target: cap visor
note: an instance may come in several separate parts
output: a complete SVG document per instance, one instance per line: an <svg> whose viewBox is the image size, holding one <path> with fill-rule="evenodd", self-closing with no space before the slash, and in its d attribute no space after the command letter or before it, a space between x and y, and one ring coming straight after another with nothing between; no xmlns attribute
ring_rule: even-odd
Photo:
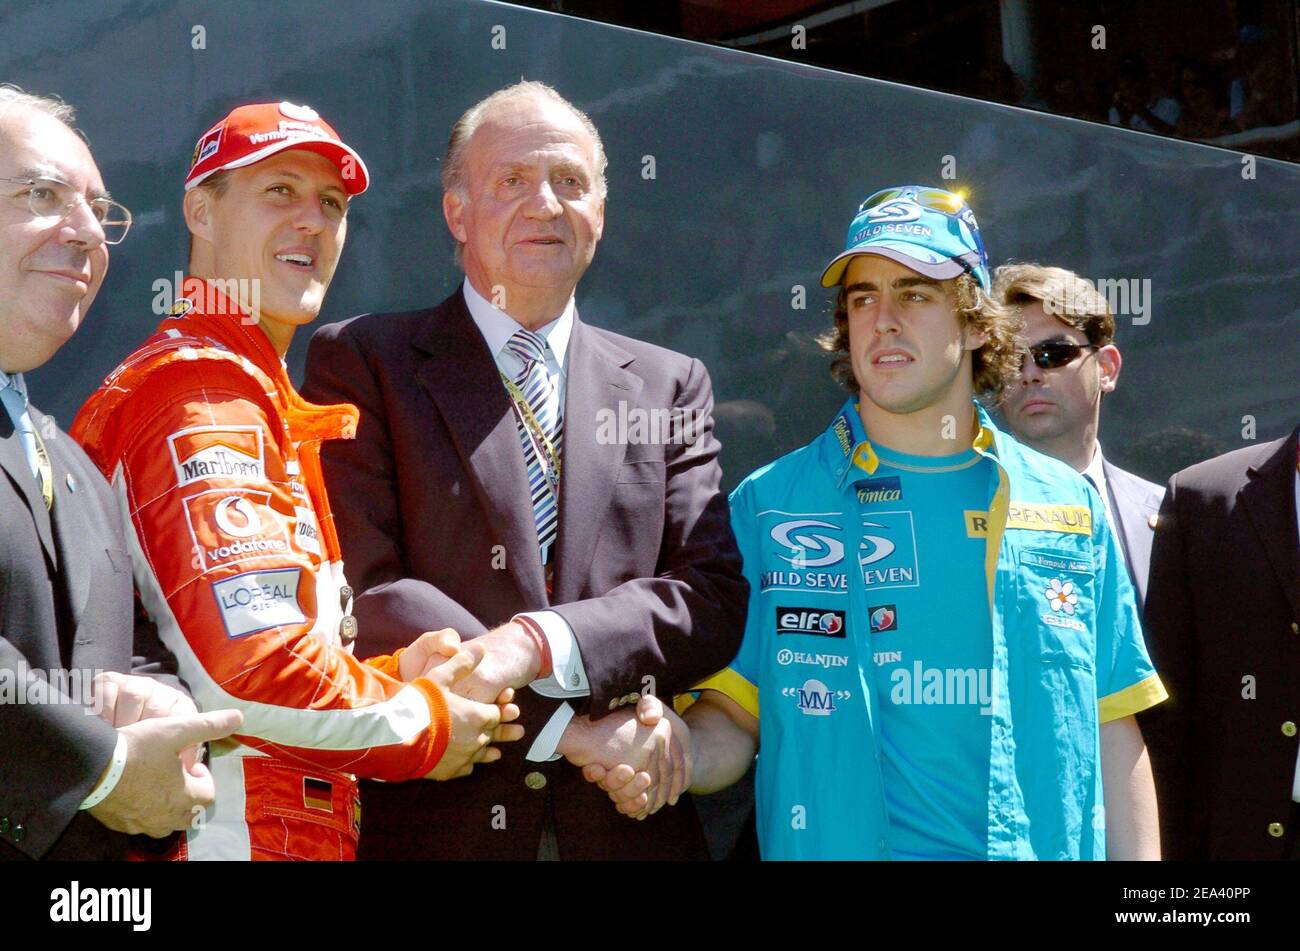
<svg viewBox="0 0 1300 951"><path fill-rule="evenodd" d="M949 260L932 263L917 259L908 253L906 243L894 243L882 244L848 250L835 257L824 269L821 279L821 286L830 288L840 284L851 258L861 255L876 255L891 260L924 276L940 280L955 278L967 272L965 268L957 262Z"/></svg>
<svg viewBox="0 0 1300 951"><path fill-rule="evenodd" d="M191 189L216 172L249 166L281 152L295 149L315 152L330 160L338 169L348 196L355 196L367 190L369 183L368 171L359 154L347 145L332 139L316 137L306 137L277 142L221 166L214 168L187 182L186 189Z"/></svg>

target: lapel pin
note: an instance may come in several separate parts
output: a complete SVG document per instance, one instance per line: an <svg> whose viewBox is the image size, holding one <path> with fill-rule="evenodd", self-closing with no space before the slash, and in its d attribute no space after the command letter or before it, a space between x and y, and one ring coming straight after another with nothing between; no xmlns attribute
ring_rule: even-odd
<svg viewBox="0 0 1300 951"><path fill-rule="evenodd" d="M66 475L65 482L70 492L76 492L76 481L72 473L68 472Z"/></svg>
<svg viewBox="0 0 1300 951"><path fill-rule="evenodd" d="M1154 514L1149 516L1148 520L1148 524L1151 529L1156 529L1158 524L1158 515Z"/></svg>

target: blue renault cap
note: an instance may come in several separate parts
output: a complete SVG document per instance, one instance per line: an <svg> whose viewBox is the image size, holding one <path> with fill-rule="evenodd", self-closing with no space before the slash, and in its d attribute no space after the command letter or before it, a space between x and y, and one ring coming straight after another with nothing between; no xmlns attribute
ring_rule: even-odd
<svg viewBox="0 0 1300 951"><path fill-rule="evenodd" d="M892 260L925 276L941 280L971 273L986 292L992 288L987 256L973 212L962 195L924 185L905 185L883 189L871 195L862 203L849 227L844 250L825 267L821 280L822 287L833 287L840 284L850 259L858 254L875 254Z"/></svg>

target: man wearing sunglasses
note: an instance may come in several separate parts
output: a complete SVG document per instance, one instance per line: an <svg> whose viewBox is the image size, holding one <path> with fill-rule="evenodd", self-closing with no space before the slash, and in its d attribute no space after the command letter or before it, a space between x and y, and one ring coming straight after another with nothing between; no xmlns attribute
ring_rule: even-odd
<svg viewBox="0 0 1300 951"><path fill-rule="evenodd" d="M759 747L756 787L760 849L765 859L1082 859L1159 857L1154 787L1134 714L1166 698L1143 645L1132 591L1096 491L1067 466L1024 446L997 429L977 398L992 399L1017 372L1019 320L991 297L987 261L973 212L959 195L921 186L901 186L868 197L850 225L845 249L826 266L821 283L838 289L833 328L823 343L836 356L831 372L851 394L822 436L750 475L731 495L732 520L751 591L742 650L728 669L701 685L700 699L684 714L691 731L695 793L720 789L744 775ZM644 809L646 776L621 765L609 773L588 766L586 777L605 786L624 813Z"/></svg>
<svg viewBox="0 0 1300 951"><path fill-rule="evenodd" d="M1163 496L1163 488L1117 467L1105 459L1099 442L1100 406L1104 395L1115 391L1123 361L1114 341L1115 321L1107 302L1091 282L1066 269L1029 264L1013 264L996 269L993 294L998 301L1017 310L1025 323L1020 339L1026 349L1018 376L1003 393L1000 407L1012 432L1024 443L1071 466L1097 488L1135 590L1139 611L1144 603L1155 519Z"/></svg>

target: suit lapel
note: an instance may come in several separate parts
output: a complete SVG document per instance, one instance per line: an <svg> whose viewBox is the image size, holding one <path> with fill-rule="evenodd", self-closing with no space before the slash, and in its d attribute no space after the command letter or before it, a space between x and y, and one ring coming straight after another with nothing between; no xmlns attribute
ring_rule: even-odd
<svg viewBox="0 0 1300 951"><path fill-rule="evenodd" d="M0 406L0 465L26 503L32 517L46 555L53 567L57 570L59 562L53 538L49 514L45 508L39 484L32 476L30 466L19 435L7 412ZM28 408L38 432L44 417L33 407Z"/></svg>
<svg viewBox="0 0 1300 951"><path fill-rule="evenodd" d="M1145 597L1146 578L1144 573L1135 569L1135 556L1144 555L1138 560L1149 562L1150 544L1143 549L1135 535L1140 532L1152 532L1147 523L1139 517L1144 506L1142 500L1134 497L1128 490L1128 483L1103 457L1103 468L1111 512L1116 522L1115 533L1122 549L1130 580L1134 587L1139 608L1144 605Z"/></svg>
<svg viewBox="0 0 1300 951"><path fill-rule="evenodd" d="M1300 617L1300 547L1296 540L1297 515L1294 505L1295 494L1294 485L1298 430L1282 442L1280 448L1261 465L1248 470L1248 480L1238 493L1238 497L1245 508L1296 617Z"/></svg>
<svg viewBox="0 0 1300 951"><path fill-rule="evenodd" d="M109 557L102 547L87 549L88 536L83 529L91 517L83 503L92 487L68 480L69 468L63 452L64 440L72 438L59 430L54 437L45 441L54 479L56 501L50 514L53 541L58 557L59 569L56 582L69 609L69 616L76 629L67 632L72 638L72 643L62 645L70 665L77 666L79 654L84 657L87 649L94 646L96 622L89 600L94 561ZM37 426L42 426L41 419L33 412L33 419Z"/></svg>
<svg viewBox="0 0 1300 951"><path fill-rule="evenodd" d="M586 580L626 448L626 441L597 439L598 423L602 409L617 415L620 401L628 408L637 407L643 380L625 368L633 359L631 355L602 339L576 317L568 351L555 590L557 604L580 599L582 581Z"/></svg>
<svg viewBox="0 0 1300 951"><path fill-rule="evenodd" d="M495 537L505 546L507 569L511 572L527 607L546 606L547 600L523 452L510 403L494 361L459 292L434 311L413 345L430 355L417 372L418 379L444 419L465 471L471 475Z"/></svg>

